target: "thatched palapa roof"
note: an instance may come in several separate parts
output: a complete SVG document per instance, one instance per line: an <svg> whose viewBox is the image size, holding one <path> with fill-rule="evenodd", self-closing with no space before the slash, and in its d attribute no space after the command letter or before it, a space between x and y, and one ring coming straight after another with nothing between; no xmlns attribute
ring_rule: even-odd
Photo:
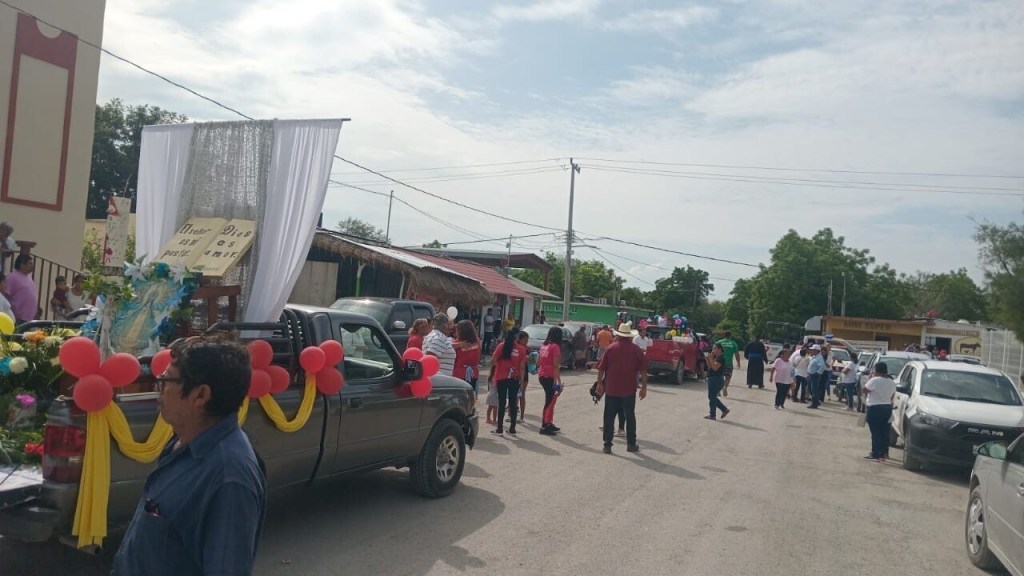
<svg viewBox="0 0 1024 576"><path fill-rule="evenodd" d="M378 245L360 243L348 237L326 230L318 230L314 236L312 246L344 257L353 258L372 266L396 271L404 275L409 286L413 291L426 293L456 301L469 306L483 306L491 303L493 299L486 288L478 281L406 252Z"/></svg>

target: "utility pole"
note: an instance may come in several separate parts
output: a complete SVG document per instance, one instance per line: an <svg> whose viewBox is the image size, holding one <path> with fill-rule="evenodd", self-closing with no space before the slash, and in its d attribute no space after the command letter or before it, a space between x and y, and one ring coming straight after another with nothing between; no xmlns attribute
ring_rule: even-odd
<svg viewBox="0 0 1024 576"><path fill-rule="evenodd" d="M828 288L827 313L828 316L832 316L832 307L833 285L833 281L830 277Z"/></svg>
<svg viewBox="0 0 1024 576"><path fill-rule="evenodd" d="M843 276L843 287L841 305L841 316L844 317L846 316L846 277L844 271Z"/></svg>
<svg viewBox="0 0 1024 576"><path fill-rule="evenodd" d="M570 157L570 168L571 176L567 236L566 241L567 245L566 252L564 280L563 307L562 321L568 321L570 308L571 294L572 251L574 238L573 225L574 190L575 174L580 172L580 167Z"/></svg>
<svg viewBox="0 0 1024 576"><path fill-rule="evenodd" d="M389 207L387 221L386 234L386 238L389 244L390 242L390 228L392 208L394 195L391 189L389 199Z"/></svg>
<svg viewBox="0 0 1024 576"><path fill-rule="evenodd" d="M510 274L510 263L511 255L512 239L513 237L511 233L507 245L507 257L505 271L505 275L507 278Z"/></svg>

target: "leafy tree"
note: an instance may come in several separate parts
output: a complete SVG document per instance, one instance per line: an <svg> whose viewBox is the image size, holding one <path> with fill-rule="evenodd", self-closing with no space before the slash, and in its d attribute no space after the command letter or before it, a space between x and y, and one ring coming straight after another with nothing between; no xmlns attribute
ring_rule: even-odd
<svg viewBox="0 0 1024 576"><path fill-rule="evenodd" d="M692 310L687 309L687 316L691 327L698 332L710 333L725 319L726 302L717 300L705 303Z"/></svg>
<svg viewBox="0 0 1024 576"><path fill-rule="evenodd" d="M574 298L585 295L596 298L605 298L610 304L618 302L624 289L624 280L616 275L614 271L598 260L584 261L573 261L572 288L571 294ZM545 260L552 266L552 270L549 274L549 291L561 298L564 291L565 257L548 251L545 256ZM541 272L534 270L517 270L512 273L516 278L536 286L544 286L544 278Z"/></svg>
<svg viewBox="0 0 1024 576"><path fill-rule="evenodd" d="M101 272L103 243L104 239L94 230L86 234L82 252L81 265L81 271L91 274L97 274ZM134 233L130 233L127 238L125 257L125 261L132 262L136 259L136 238Z"/></svg>
<svg viewBox="0 0 1024 576"><path fill-rule="evenodd" d="M651 302L649 294L636 287L625 287L620 294L620 299L626 301L628 306L638 308L653 309L654 305Z"/></svg>
<svg viewBox="0 0 1024 576"><path fill-rule="evenodd" d="M431 242L423 244L422 245L423 248L434 248L438 249L447 247L447 244L443 244L438 240L436 239Z"/></svg>
<svg viewBox="0 0 1024 576"><path fill-rule="evenodd" d="M978 226L975 238L980 243L980 259L984 267L991 301L991 310L996 320L1004 324L1013 331L1019 340L1024 340L1024 261L1024 224L1012 223L1004 227L986 223Z"/></svg>
<svg viewBox="0 0 1024 576"><path fill-rule="evenodd" d="M655 289L652 293L651 299L660 313L674 310L687 310L691 312L688 317L706 301L709 295L714 289L714 285L709 282L709 276L707 272L687 265L686 268L675 267L669 277L660 279L655 282Z"/></svg>
<svg viewBox="0 0 1024 576"><path fill-rule="evenodd" d="M385 243L388 241L387 237L384 231L363 220L353 217L349 217L344 220L338 222L337 230L344 234L355 237Z"/></svg>
<svg viewBox="0 0 1024 576"><path fill-rule="evenodd" d="M143 127L147 125L181 123L187 121L187 116L148 105L137 105L127 106L119 99L114 98L107 104L96 106L94 140L86 213L86 217L92 219L105 219L109 198L112 194L132 198L132 211L135 212L137 178Z"/></svg>
<svg viewBox="0 0 1024 576"><path fill-rule="evenodd" d="M737 280L724 307L722 319L715 326L721 327L727 325L727 328L721 328L722 332L726 329L731 330L735 335L746 334L750 315L751 299L755 279L741 279Z"/></svg>
<svg viewBox="0 0 1024 576"><path fill-rule="evenodd" d="M966 319L972 321L978 321L986 318L988 302L982 289L969 277L965 268L939 274L920 272L906 279L911 295L909 312L913 315L926 315L934 313L937 317L950 320Z"/></svg>

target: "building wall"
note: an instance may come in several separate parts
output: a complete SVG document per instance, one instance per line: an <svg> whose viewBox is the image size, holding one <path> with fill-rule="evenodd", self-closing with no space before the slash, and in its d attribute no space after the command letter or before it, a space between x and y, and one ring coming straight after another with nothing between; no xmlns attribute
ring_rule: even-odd
<svg viewBox="0 0 1024 576"><path fill-rule="evenodd" d="M974 325L936 319L928 326L924 330L922 345L934 345L938 348L946 349L949 354L963 354L982 358L982 335L984 328Z"/></svg>
<svg viewBox="0 0 1024 576"><path fill-rule="evenodd" d="M924 323L920 321L872 319L868 318L840 317L822 317L823 326L822 333L830 333L834 336L848 340L873 341L887 341L889 350L902 350L912 344L922 344L923 338Z"/></svg>
<svg viewBox="0 0 1024 576"><path fill-rule="evenodd" d="M0 219L11 223L15 227L14 239L36 242L35 254L76 270L80 263L91 158L100 52L52 29L22 17L13 9L0 5L0 162L6 175L0 182ZM7 0L12 4L101 46L105 0ZM72 81L70 103L67 98L69 76Z"/></svg>

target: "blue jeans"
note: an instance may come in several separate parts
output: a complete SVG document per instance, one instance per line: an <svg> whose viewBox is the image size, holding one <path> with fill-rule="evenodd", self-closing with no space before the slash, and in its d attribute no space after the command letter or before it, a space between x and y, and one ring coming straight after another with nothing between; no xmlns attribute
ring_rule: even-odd
<svg viewBox="0 0 1024 576"><path fill-rule="evenodd" d="M820 404L822 399L822 393L824 389L821 383L822 377L822 373L809 373L809 385L811 393L811 405L816 406Z"/></svg>
<svg viewBox="0 0 1024 576"><path fill-rule="evenodd" d="M888 457L888 438L890 422L892 415L892 404L881 404L867 407L866 421L871 433L871 457L878 458Z"/></svg>
<svg viewBox="0 0 1024 576"><path fill-rule="evenodd" d="M856 393L857 383L853 382L851 383L843 383L846 403L849 408L853 408L853 400Z"/></svg>

